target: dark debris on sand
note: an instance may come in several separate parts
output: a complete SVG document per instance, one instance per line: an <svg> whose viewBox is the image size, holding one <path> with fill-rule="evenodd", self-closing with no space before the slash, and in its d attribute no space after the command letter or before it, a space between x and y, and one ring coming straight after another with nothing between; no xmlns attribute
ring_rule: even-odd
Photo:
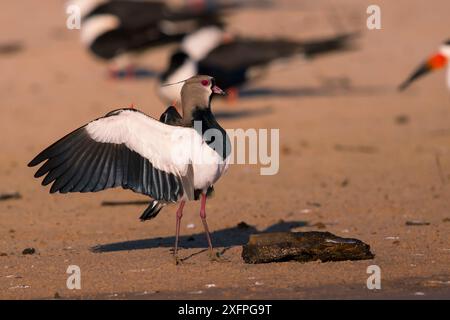
<svg viewBox="0 0 450 320"><path fill-rule="evenodd" d="M12 193L4 193L0 194L0 201L3 201L15 199L21 199L22 197L20 193L16 192Z"/></svg>
<svg viewBox="0 0 450 320"><path fill-rule="evenodd" d="M410 121L410 119L408 115L402 114L401 115L397 115L395 118L395 123L398 125L404 125L409 123Z"/></svg>
<svg viewBox="0 0 450 320"><path fill-rule="evenodd" d="M22 252L23 255L31 255L35 253L36 252L35 248L29 247L31 248L25 248Z"/></svg>
<svg viewBox="0 0 450 320"><path fill-rule="evenodd" d="M409 220L411 221L406 221L405 225L406 224L408 226L425 226L430 225L430 223L425 221L417 220Z"/></svg>
<svg viewBox="0 0 450 320"><path fill-rule="evenodd" d="M0 55L6 55L15 54L23 50L23 46L21 42L11 42L7 43L0 43Z"/></svg>

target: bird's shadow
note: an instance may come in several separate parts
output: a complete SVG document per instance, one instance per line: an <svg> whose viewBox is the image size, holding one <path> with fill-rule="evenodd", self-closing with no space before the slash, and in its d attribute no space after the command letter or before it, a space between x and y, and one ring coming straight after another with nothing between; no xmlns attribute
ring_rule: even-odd
<svg viewBox="0 0 450 320"><path fill-rule="evenodd" d="M268 87L240 88L238 94L240 99L249 99L261 97L330 97L342 95L376 95L390 91L393 88L370 86L354 86L350 78L344 77L332 77L320 79L321 85L314 87L280 88ZM150 68L145 67L141 67L133 70L120 70L116 72L116 79L132 79L136 80L157 79L161 76L160 72ZM249 113L230 115L225 114L222 118L231 118L244 117L262 114L262 113ZM266 109L263 113L270 112Z"/></svg>
<svg viewBox="0 0 450 320"><path fill-rule="evenodd" d="M244 118L269 114L273 112L273 110L271 107L267 106L267 107L256 109L239 110L223 111L218 111L214 112L215 117L220 120L228 120L240 118Z"/></svg>
<svg viewBox="0 0 450 320"><path fill-rule="evenodd" d="M121 80L131 80L129 79L135 80L156 79L160 77L160 72L157 71L149 68L140 67L132 70L123 69L115 71L115 75L116 79Z"/></svg>
<svg viewBox="0 0 450 320"><path fill-rule="evenodd" d="M281 221L270 226L262 231L257 230L254 226L250 226L243 222L234 227L218 230L211 233L214 245L218 247L223 247L227 248L244 245L248 242L250 235L255 234L271 232L286 232L299 227L309 226L307 221ZM98 253L136 250L140 250L161 247L173 247L175 240L174 235L169 237L159 237L147 239L142 239L104 244L97 245L91 248L91 251ZM180 236L179 241L179 246L185 248L208 248L208 244L204 232L190 235Z"/></svg>
<svg viewBox="0 0 450 320"><path fill-rule="evenodd" d="M371 86L358 86L358 87L350 85L337 83L338 84L327 84L315 87L282 88L277 88L263 87L243 89L239 90L239 98L245 99L249 99L261 97L332 97L346 95L377 95L388 92L392 88Z"/></svg>

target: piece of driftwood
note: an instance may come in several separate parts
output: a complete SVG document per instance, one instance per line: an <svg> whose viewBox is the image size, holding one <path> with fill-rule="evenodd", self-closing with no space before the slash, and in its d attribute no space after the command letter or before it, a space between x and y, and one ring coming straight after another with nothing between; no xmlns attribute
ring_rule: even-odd
<svg viewBox="0 0 450 320"><path fill-rule="evenodd" d="M406 221L405 225L406 224L408 226L426 226L430 225L430 223L426 221L416 220L409 220L411 221Z"/></svg>
<svg viewBox="0 0 450 320"><path fill-rule="evenodd" d="M246 263L260 263L279 262L293 260L303 262L318 260L325 262L331 261L360 260L371 259L375 257L370 250L370 246L357 239L346 238L342 238L327 232L311 231L313 232L288 232L266 233L251 235L248 243L243 246L242 257Z"/></svg>

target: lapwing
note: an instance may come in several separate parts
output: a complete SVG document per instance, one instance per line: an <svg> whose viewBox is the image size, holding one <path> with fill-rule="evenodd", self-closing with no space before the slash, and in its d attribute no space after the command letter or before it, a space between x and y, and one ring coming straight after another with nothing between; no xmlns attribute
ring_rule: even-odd
<svg viewBox="0 0 450 320"><path fill-rule="evenodd" d="M215 257L206 219L206 204L207 196L213 186L227 170L230 164L231 144L228 135L215 119L211 109L211 99L214 94L221 95L225 93L217 86L214 77L199 75L183 81L181 96L182 115L171 111L170 107L164 114L168 117L159 121L133 108L125 108L112 111L104 116L92 121L68 134L38 154L28 165L32 167L44 163L33 176L37 178L45 176L42 182L44 186L51 184L50 193L87 192L95 192L111 188L120 187L149 196L153 200L141 216L141 220L154 219L164 206L173 203L180 204L176 213L176 237L174 249L175 258L178 263L178 241L184 205L188 201L201 200L200 215L204 227L211 256Z"/></svg>

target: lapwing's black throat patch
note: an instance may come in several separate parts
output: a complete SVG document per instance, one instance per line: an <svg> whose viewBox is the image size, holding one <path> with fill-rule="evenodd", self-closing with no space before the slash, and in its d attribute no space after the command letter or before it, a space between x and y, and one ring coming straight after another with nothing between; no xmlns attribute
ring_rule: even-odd
<svg viewBox="0 0 450 320"><path fill-rule="evenodd" d="M215 118L210 108L200 108L198 107L193 110L192 115L192 126L196 129L195 122L201 122L201 134L207 144L217 152L222 159L226 159L230 155L231 151L231 142L225 130L219 124ZM222 143L218 144L215 142L214 132L218 132L222 135ZM210 138L207 131L211 129L216 129L212 133ZM205 139L205 133L207 133L206 135L208 139Z"/></svg>

